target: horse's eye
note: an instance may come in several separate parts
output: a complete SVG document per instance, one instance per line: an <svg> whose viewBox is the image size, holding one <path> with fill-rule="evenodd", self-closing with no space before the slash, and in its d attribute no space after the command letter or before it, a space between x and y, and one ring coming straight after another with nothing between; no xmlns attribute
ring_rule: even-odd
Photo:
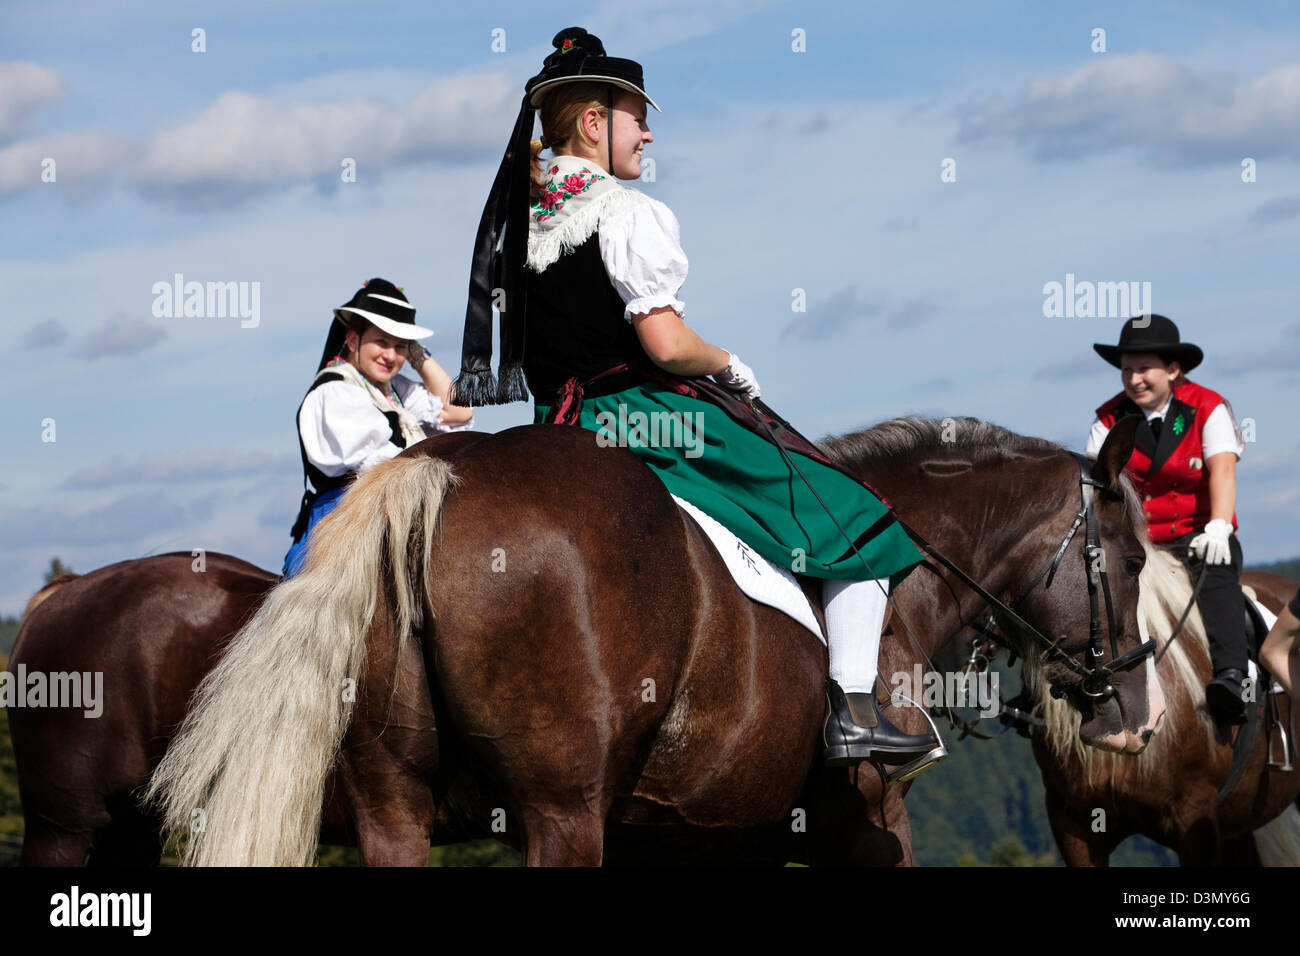
<svg viewBox="0 0 1300 956"><path fill-rule="evenodd" d="M1145 557L1129 557L1125 559L1125 566L1126 570L1130 576L1135 578L1139 576L1145 564Z"/></svg>

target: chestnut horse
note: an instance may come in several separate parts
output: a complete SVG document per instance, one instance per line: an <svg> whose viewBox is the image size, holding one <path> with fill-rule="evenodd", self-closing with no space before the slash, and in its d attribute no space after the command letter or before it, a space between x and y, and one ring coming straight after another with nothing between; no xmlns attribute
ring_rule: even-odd
<svg viewBox="0 0 1300 956"><path fill-rule="evenodd" d="M22 663L28 672L56 670L103 673L106 693L101 717L87 720L80 709L10 709L11 727L25 827L20 862L23 866L156 866L163 848L158 815L141 806L139 796L185 714L187 702L201 679L216 663L231 637L246 623L279 577L237 558L209 551L199 572L190 553L171 553L120 562L83 575L67 574L38 591L26 609L11 669ZM333 782L326 788L320 842L340 846L357 846L355 813ZM487 834L466 830L444 802L429 819L429 840L443 845ZM433 726L433 712L427 711L424 725Z"/></svg>
<svg viewBox="0 0 1300 956"><path fill-rule="evenodd" d="M25 824L21 865L156 864L160 850L156 821L140 810L135 794L161 756L196 684L211 667L224 644L242 625L278 578L241 560L214 553L206 555L204 572L196 574L190 554L168 554L113 564L85 575L63 574L35 593L25 609L9 666L12 673L22 664L28 672L96 672L104 674L103 713L92 720L73 708L11 708L9 715Z"/></svg>
<svg viewBox="0 0 1300 956"><path fill-rule="evenodd" d="M103 714L91 720L74 708L9 709L9 717L25 823L21 865L153 865L161 857L160 820L137 800L182 719L193 691L219 658L230 638L248 621L279 577L233 556L208 551L200 564L187 552L127 560L83 575L64 574L39 590L28 602L10 659L9 670L98 672L104 675ZM355 821L331 785L323 816L321 842L355 846ZM473 443L483 436L466 432L435 436L429 447L448 449ZM463 834L446 814L437 829L442 842L452 842Z"/></svg>
<svg viewBox="0 0 1300 956"><path fill-rule="evenodd" d="M868 765L856 772L822 767L818 742L824 712L825 648L795 622L739 593L709 540L673 501L652 471L625 449L599 448L593 432L566 426L523 426L445 453L423 442L364 475L316 530L303 572L273 589L201 685L189 714L150 782L148 798L161 801L169 833L189 832L185 860L203 864L302 864L312 861L327 778L336 760L343 795L358 812L357 838L365 862L424 862L432 807L450 801L467 820L521 847L525 864L594 864L644 859L910 863L910 838L900 788L887 789ZM1069 548L1049 589L1036 577L1081 519L1079 463L1061 447L969 420L958 421L955 436L939 422L900 420L825 445L833 459L886 491L898 513L943 551L969 561L966 570L996 595L1026 594L1022 614L1058 640L1040 678L1065 688L1084 709L1078 733L1089 742L1141 750L1161 713L1148 698L1148 663L1114 674L1106 691L1087 699L1073 678L1092 653L1087 565L1081 547ZM1089 478L1104 487L1089 510L1114 568L1112 652L1138 649L1136 576L1144 553L1133 522L1140 510L1118 476L1131 450L1132 429L1116 428ZM984 605L945 570L915 571L893 594L894 617L912 640L887 639L880 673L909 672ZM915 733L925 717L905 707L896 721ZM427 778L426 787L403 786L403 777Z"/></svg>
<svg viewBox="0 0 1300 956"><path fill-rule="evenodd" d="M1300 790L1300 770L1284 771L1268 766L1268 742L1262 728L1245 771L1222 805L1218 798L1232 764L1234 731L1216 723L1206 711L1204 689L1213 672L1200 611L1191 610L1180 637L1169 644L1170 633L1189 602L1193 590L1185 566L1166 550L1152 548L1141 578L1142 606L1151 636L1169 648L1155 668L1168 710L1164 728L1137 759L1116 759L1108 754L1077 747L1070 738L1078 726L1077 717L1045 694L1040 694L1046 725L1033 735L1033 749L1046 786L1048 815L1059 848L1068 866L1105 866L1117 844L1132 834L1142 834L1176 851L1183 866L1257 861L1249 847L1252 832L1263 863L1300 865L1300 815L1295 806ZM1276 575L1248 571L1242 578L1275 614L1295 592L1296 584ZM1288 696L1278 695L1281 718L1290 735L1291 709ZM1266 703L1266 688L1260 686L1257 706Z"/></svg>

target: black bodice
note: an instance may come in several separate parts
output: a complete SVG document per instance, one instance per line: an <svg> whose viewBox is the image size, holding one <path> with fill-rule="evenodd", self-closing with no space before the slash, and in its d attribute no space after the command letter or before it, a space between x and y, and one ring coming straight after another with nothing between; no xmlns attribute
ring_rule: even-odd
<svg viewBox="0 0 1300 956"><path fill-rule="evenodd" d="M567 379L575 376L580 382L621 363L640 364L648 360L631 323L624 318L625 304L607 274L600 253L598 232L594 232L582 245L565 254L539 274L527 268L527 319L523 366L528 386L538 404L551 404ZM595 386L587 394L611 391L614 380L605 387ZM618 376L619 387L626 386L625 376Z"/></svg>

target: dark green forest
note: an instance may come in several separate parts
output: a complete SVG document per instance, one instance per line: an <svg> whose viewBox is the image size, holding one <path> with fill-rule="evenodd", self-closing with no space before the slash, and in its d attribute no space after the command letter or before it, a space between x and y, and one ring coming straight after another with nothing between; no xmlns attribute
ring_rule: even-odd
<svg viewBox="0 0 1300 956"><path fill-rule="evenodd" d="M9 735L7 710L0 708L0 866L16 865L20 848L23 825L17 783L17 775L14 757ZM0 669L4 669L6 659L4 654L0 654Z"/></svg>
<svg viewBox="0 0 1300 956"><path fill-rule="evenodd" d="M1286 560L1265 564L1247 565L1247 570L1256 570L1270 572L1289 578L1294 581L1300 580L1300 558Z"/></svg>
<svg viewBox="0 0 1300 956"><path fill-rule="evenodd" d="M12 617L0 617L0 655L8 655L12 649L18 631L19 619Z"/></svg>

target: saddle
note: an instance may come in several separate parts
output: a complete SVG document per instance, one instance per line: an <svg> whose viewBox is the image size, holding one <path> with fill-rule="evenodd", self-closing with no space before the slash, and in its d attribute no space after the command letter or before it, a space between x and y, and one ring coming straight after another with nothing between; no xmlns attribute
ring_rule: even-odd
<svg viewBox="0 0 1300 956"><path fill-rule="evenodd" d="M824 615L821 605L820 582L814 586L805 578L775 564L757 553L730 530L687 500L672 495L680 510L695 523L711 542L739 590L752 600L775 608L800 624L824 644L827 640Z"/></svg>
<svg viewBox="0 0 1300 956"><path fill-rule="evenodd" d="M1271 626L1265 620L1256 602L1256 597L1252 589L1248 586L1243 586L1242 590L1245 598L1245 630L1248 652L1253 660L1258 663L1260 650Z"/></svg>

